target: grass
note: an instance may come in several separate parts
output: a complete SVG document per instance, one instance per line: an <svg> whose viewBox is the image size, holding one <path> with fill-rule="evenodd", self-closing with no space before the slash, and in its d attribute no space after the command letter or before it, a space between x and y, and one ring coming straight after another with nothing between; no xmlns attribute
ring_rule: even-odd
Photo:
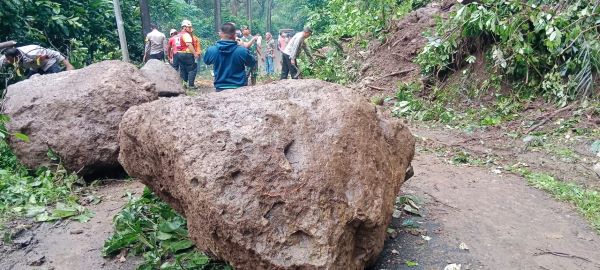
<svg viewBox="0 0 600 270"><path fill-rule="evenodd" d="M221 262L214 261L206 255L196 250L193 243L189 238L186 220L146 188L140 198L134 198L130 195L129 202L114 219L115 233L106 240L102 252L103 256L113 256L125 251L134 256L142 256L145 260L138 268L139 270L162 269L234 269Z"/></svg>
<svg viewBox="0 0 600 270"><path fill-rule="evenodd" d="M600 234L600 192L591 189L587 189L577 184L573 183L560 181L548 174L531 172L523 169L518 169L517 171L526 178L530 185L534 187L545 191L551 194L556 198L563 201L571 203L576 206L577 210L590 222L593 228L595 228Z"/></svg>

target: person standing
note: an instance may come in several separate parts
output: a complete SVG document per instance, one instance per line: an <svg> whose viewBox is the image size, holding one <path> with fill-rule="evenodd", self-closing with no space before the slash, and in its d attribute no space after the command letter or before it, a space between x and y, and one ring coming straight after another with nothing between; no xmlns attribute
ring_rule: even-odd
<svg viewBox="0 0 600 270"><path fill-rule="evenodd" d="M269 32L266 33L266 38L265 43L266 41L265 58L265 67L266 73L269 77L270 76L274 74L274 69L273 62L276 46L275 41L272 36L273 35Z"/></svg>
<svg viewBox="0 0 600 270"><path fill-rule="evenodd" d="M260 50L258 49L257 42L259 40L259 36L251 36L251 32L248 26L244 26L242 31L243 35L240 41L242 46L248 49L251 55L257 60L263 57L262 56ZM249 82L251 83L248 85L256 85L256 82L258 74L258 64L248 68L247 75L250 79Z"/></svg>
<svg viewBox="0 0 600 270"><path fill-rule="evenodd" d="M191 33L193 41L192 42L194 49L200 56L195 60L194 65L194 69L190 72L188 76L189 80L195 82L195 79L199 70L199 69L201 62L200 55L201 57L201 41L199 37L193 34L194 30L192 27L192 31Z"/></svg>
<svg viewBox="0 0 600 270"><path fill-rule="evenodd" d="M167 46L167 41L166 37L162 32L158 31L156 24L151 24L152 31L146 35L144 56L143 59L143 63L150 59L155 59L159 60L164 61L165 54L165 50Z"/></svg>
<svg viewBox="0 0 600 270"><path fill-rule="evenodd" d="M278 49L279 51L283 51L285 49L288 39L287 34L285 32L281 32L279 36L278 43Z"/></svg>
<svg viewBox="0 0 600 270"><path fill-rule="evenodd" d="M171 29L170 32L170 38L169 38L166 50L166 55L169 62L173 67L177 67L176 66L174 62L174 55L176 51L175 40L177 38L178 34L177 30L173 29Z"/></svg>
<svg viewBox="0 0 600 270"><path fill-rule="evenodd" d="M215 79L214 84L217 92L232 89L236 89L247 85L246 67L252 67L256 65L256 58L253 57L246 48L239 46L236 40L236 28L234 24L230 23L224 23L220 29L220 36L221 40L215 45L208 48L203 58L204 63L208 65L213 65L213 70Z"/></svg>
<svg viewBox="0 0 600 270"><path fill-rule="evenodd" d="M312 57L308 51L304 41L312 35L312 29L309 27L305 27L303 31L296 34L290 39L282 52L282 66L281 79L288 79L288 74L291 75L292 79L298 79L300 74L300 69L297 63L297 58L300 54L300 50L303 49L306 53L308 57Z"/></svg>
<svg viewBox="0 0 600 270"><path fill-rule="evenodd" d="M5 49L3 56L0 59L0 67L8 63L13 65L17 68L22 68L26 69L26 77L28 78L35 74L43 75L61 72L62 70L58 63L61 63L65 66L66 70L73 70L74 68L65 56L63 56L60 52L42 47L37 45L28 45L23 47Z"/></svg>
<svg viewBox="0 0 600 270"><path fill-rule="evenodd" d="M176 65L179 70L181 79L186 83L189 88L195 88L194 81L189 79L189 74L194 70L194 66L195 60L199 58L199 53L195 50L193 45L192 30L192 23L188 20L183 20L181 25L182 27L180 34L175 38L175 44L176 48L175 59Z"/></svg>

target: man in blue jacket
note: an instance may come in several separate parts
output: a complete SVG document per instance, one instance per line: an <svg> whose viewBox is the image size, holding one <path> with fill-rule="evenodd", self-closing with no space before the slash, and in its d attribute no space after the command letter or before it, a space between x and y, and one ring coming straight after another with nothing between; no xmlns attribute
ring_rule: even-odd
<svg viewBox="0 0 600 270"><path fill-rule="evenodd" d="M238 45L236 41L236 28L234 24L230 23L226 23L221 26L220 36L221 40L217 44L208 48L203 58L205 64L210 65L214 65L214 74L215 78L214 83L217 92L226 90L239 88L247 85L246 67L252 67L256 65L256 59L249 53L248 49Z"/></svg>

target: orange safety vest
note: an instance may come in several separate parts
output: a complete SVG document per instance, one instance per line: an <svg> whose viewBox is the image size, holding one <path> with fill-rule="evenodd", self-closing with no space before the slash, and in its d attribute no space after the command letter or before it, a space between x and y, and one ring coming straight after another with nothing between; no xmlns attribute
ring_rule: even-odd
<svg viewBox="0 0 600 270"><path fill-rule="evenodd" d="M200 53L201 51L201 44L200 40L197 36L193 35L192 36L192 40L193 40L192 42L194 49L197 53Z"/></svg>
<svg viewBox="0 0 600 270"><path fill-rule="evenodd" d="M190 52L187 45L184 41L183 38L183 34L186 34L184 33L180 33L174 37L175 39L174 41L177 54L178 53L190 53Z"/></svg>

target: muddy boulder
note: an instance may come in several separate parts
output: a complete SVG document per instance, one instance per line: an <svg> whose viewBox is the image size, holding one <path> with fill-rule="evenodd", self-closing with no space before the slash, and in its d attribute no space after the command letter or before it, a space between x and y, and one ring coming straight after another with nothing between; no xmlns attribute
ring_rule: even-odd
<svg viewBox="0 0 600 270"><path fill-rule="evenodd" d="M118 126L125 111L131 107L157 99L153 84L146 81L135 66L119 61L107 61L88 66L83 69L35 77L9 86L7 92L3 112L9 116L11 120L7 125L8 131L23 133L29 137L30 142L24 142L12 137L9 141L11 147L19 159L30 168L49 165L53 162L48 156L49 149L60 158L66 169L85 176L110 174L114 170L122 170L118 160Z"/></svg>
<svg viewBox="0 0 600 270"><path fill-rule="evenodd" d="M185 90L181 82L179 75L175 69L167 63L155 59L151 59L140 69L141 73L151 82L155 83L156 89L158 96L163 97L170 97L177 96L185 94Z"/></svg>
<svg viewBox="0 0 600 270"><path fill-rule="evenodd" d="M237 269L362 269L376 258L383 247L387 227L391 219L394 201L414 153L414 140L409 130L397 120L387 119L371 104L342 86L314 80L287 80L266 85L209 94L201 97L190 97L160 100L132 108L124 115L119 135L121 149L119 159L128 173L140 180L187 218L190 235L199 249L230 262Z"/></svg>

